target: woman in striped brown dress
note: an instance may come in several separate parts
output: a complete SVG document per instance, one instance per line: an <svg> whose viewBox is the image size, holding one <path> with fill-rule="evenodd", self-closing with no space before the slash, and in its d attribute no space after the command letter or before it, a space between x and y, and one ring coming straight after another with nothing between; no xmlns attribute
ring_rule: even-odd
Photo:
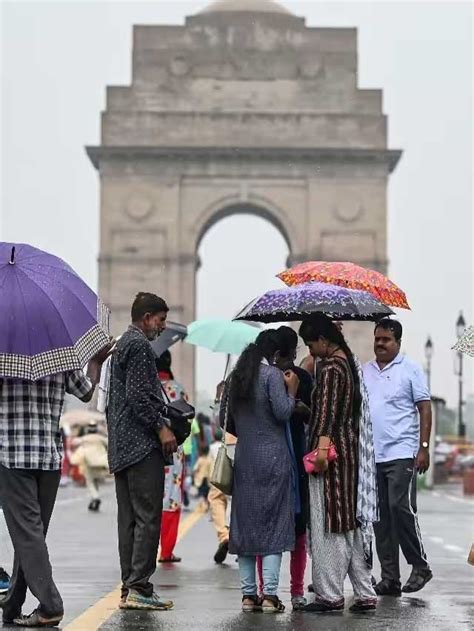
<svg viewBox="0 0 474 631"><path fill-rule="evenodd" d="M309 439L309 451L319 448L319 452L315 464L317 473L310 476L310 512L312 567L312 574L315 602L306 607L306 611L322 612L342 610L344 606L344 579L348 574L354 589L355 601L350 610L356 612L375 609L377 600L371 582L370 568L364 557L363 538L356 516L357 509L359 420L361 404L361 384L353 355L340 331L328 317L321 315L315 315L302 322L300 334L312 355L322 360L317 383L313 391ZM338 456L336 461L328 463L328 449L333 442Z"/></svg>

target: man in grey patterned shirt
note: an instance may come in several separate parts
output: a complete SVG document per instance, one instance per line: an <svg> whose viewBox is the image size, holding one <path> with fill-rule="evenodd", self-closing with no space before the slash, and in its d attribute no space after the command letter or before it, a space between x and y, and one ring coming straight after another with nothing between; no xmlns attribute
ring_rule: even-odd
<svg viewBox="0 0 474 631"><path fill-rule="evenodd" d="M115 477L118 517L119 548L122 582L120 607L126 609L166 610L173 607L173 602L162 600L155 592L150 579L156 568L156 561L159 541L164 487L164 473L165 459L177 449L176 438L166 423L166 407L162 397L155 362L155 355L149 342L154 339L165 329L168 309L165 301L154 294L141 292L136 297L131 309L132 323L118 342L111 361L110 393L107 414L109 442L109 466Z"/></svg>

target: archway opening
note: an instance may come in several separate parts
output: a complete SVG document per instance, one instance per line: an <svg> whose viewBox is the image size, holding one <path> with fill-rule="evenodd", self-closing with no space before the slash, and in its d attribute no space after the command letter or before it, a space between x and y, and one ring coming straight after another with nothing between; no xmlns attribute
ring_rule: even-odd
<svg viewBox="0 0 474 631"><path fill-rule="evenodd" d="M218 317L231 318L253 298L269 289L281 287L282 283L274 276L286 266L290 252L287 241L280 230L268 220L247 211L217 219L216 223L208 227L199 244L198 250L201 266L197 274L196 295L196 315L197 319ZM196 352L196 402L199 409L209 412L209 405L214 397L216 384L223 378L227 356L198 348Z"/></svg>

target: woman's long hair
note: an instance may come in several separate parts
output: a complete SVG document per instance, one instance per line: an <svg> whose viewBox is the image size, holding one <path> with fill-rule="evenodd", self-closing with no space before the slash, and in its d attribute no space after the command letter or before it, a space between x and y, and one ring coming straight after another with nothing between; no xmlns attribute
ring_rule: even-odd
<svg viewBox="0 0 474 631"><path fill-rule="evenodd" d="M169 379L174 380L174 376L171 369L172 359L171 354L169 350L165 350L160 356L155 359L155 363L157 371L164 373L169 373Z"/></svg>
<svg viewBox="0 0 474 631"><path fill-rule="evenodd" d="M230 385L229 400L230 408L234 410L239 404L250 401L254 398L259 369L261 363L264 358L268 360L274 356L279 346L279 339L275 330L265 330L260 333L255 342L248 345L241 354L231 375Z"/></svg>
<svg viewBox="0 0 474 631"><path fill-rule="evenodd" d="M305 343L313 341L317 341L322 337L340 347L347 357L353 378L354 386L354 393L352 411L354 419L358 424L360 414L362 401L361 386L358 373L353 354L346 341L342 333L335 325L332 320L323 314L315 314L303 320L299 330L299 334Z"/></svg>

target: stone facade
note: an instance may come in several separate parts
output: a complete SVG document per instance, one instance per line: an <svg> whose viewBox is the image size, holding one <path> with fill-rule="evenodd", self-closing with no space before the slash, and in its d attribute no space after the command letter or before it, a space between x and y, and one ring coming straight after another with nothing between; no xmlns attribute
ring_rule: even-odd
<svg viewBox="0 0 474 631"><path fill-rule="evenodd" d="M382 91L357 88L357 33L355 29L308 28L302 18L296 17L269 0L228 0L215 3L201 13L187 18L184 26L138 26L134 27L132 84L127 87L108 87L106 111L102 114L102 145L88 148L89 156L99 172L101 185L101 236L99 266L99 288L102 298L111 306L113 333L119 333L128 324L131 301L138 290L153 290L167 298L171 307L170 318L186 323L195 318L195 277L198 264L197 249L204 234L218 220L233 213L252 212L269 220L281 231L289 246L291 263L306 260L352 260L385 272L386 268L387 181L401 154L387 149L387 119L382 110ZM175 355L175 369L191 392L194 388L194 352L184 344ZM364 326L352 324L347 330L355 349L367 356L367 343L362 344Z"/></svg>

